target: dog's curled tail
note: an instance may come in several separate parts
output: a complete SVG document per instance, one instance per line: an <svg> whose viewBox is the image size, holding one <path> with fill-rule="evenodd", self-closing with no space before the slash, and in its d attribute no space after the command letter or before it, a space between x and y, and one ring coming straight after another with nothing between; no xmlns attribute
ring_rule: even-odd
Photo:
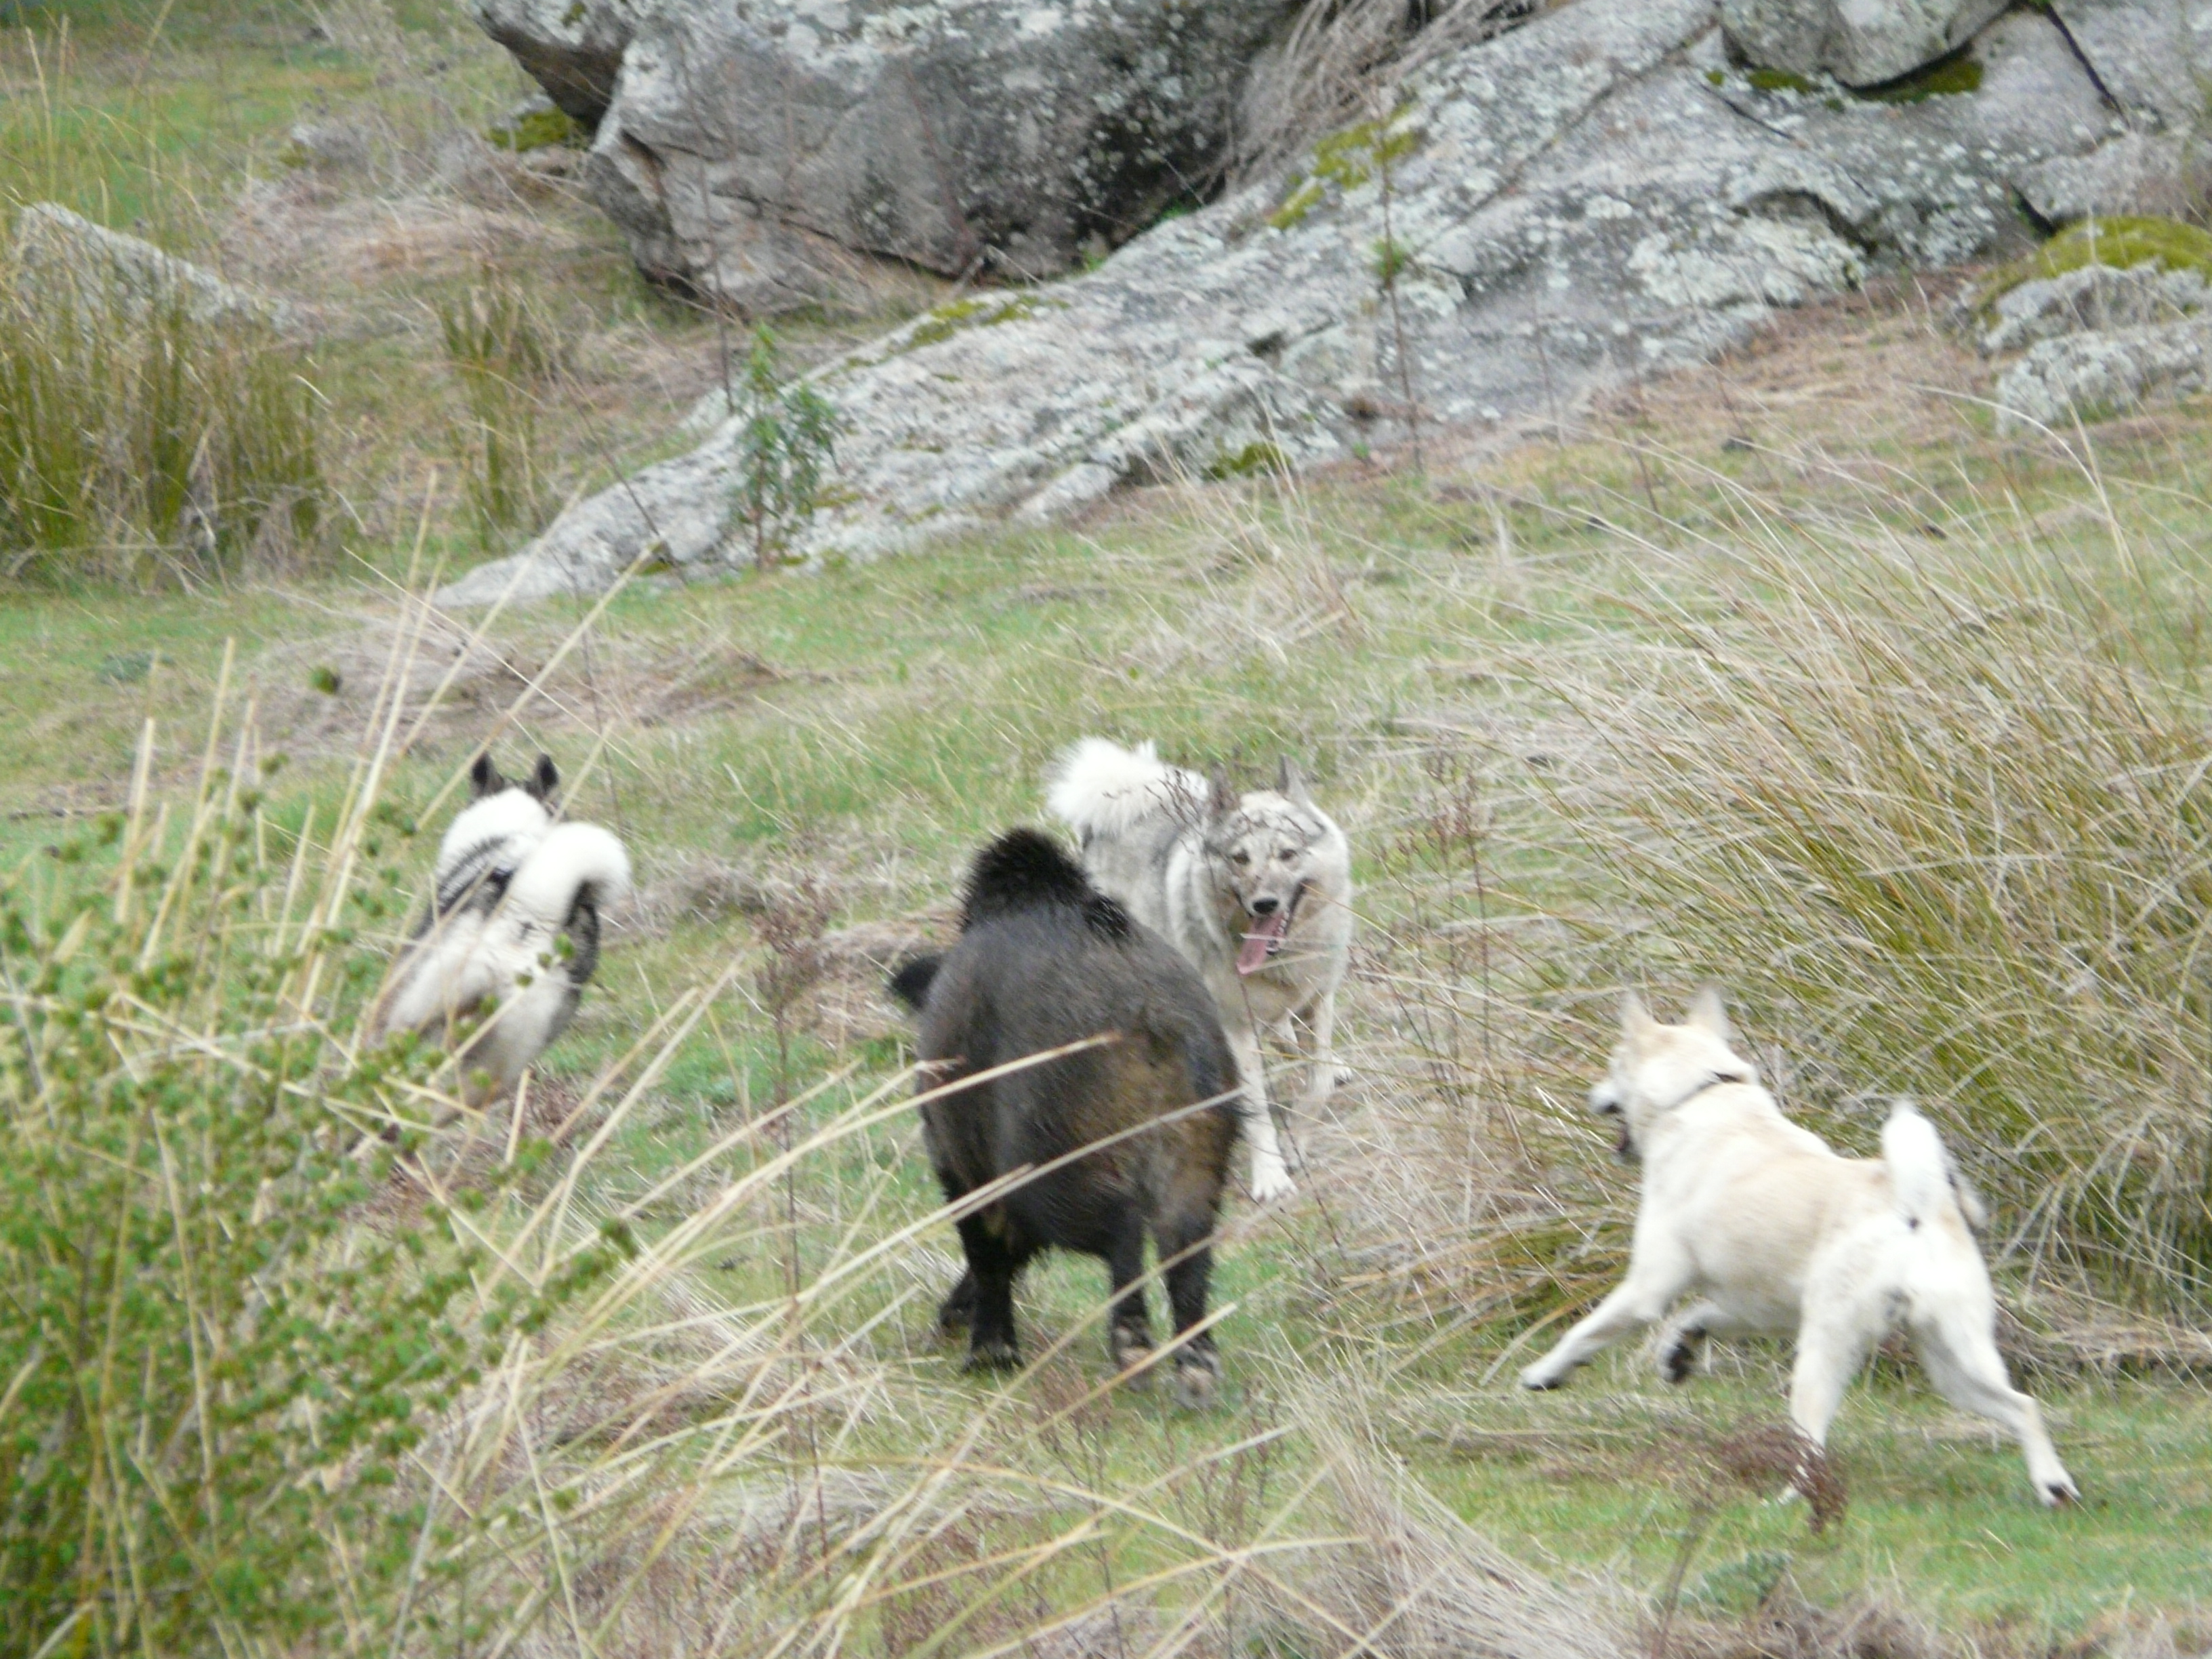
<svg viewBox="0 0 2212 1659"><path fill-rule="evenodd" d="M1958 1174L1950 1155L1933 1125L1908 1097L1897 1099L1881 1134L1882 1158L1888 1170L1899 1213L1911 1224L1939 1212L1946 1204L1955 1204L1970 1225L1979 1228L1985 1218L1979 1200Z"/></svg>
<svg viewBox="0 0 2212 1659"><path fill-rule="evenodd" d="M622 843L607 830L589 823L565 822L554 825L517 868L507 888L506 902L552 927L566 924L581 897L588 896L595 908L603 909L620 901L630 890L630 864Z"/></svg>
<svg viewBox="0 0 2212 1659"><path fill-rule="evenodd" d="M1209 789L1204 780L1161 761L1150 740L1131 749L1102 738L1086 736L1066 749L1047 775L1048 811L1070 826L1085 844L1095 836L1125 835L1141 821L1169 812L1188 817L1193 805L1202 817Z"/></svg>

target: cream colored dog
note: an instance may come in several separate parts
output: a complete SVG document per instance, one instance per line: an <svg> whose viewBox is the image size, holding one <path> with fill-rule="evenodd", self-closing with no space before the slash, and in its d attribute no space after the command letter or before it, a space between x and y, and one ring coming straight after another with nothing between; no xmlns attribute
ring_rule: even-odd
<svg viewBox="0 0 2212 1659"><path fill-rule="evenodd" d="M1627 1277L1546 1357L1521 1373L1523 1387L1549 1389L1608 1343L1661 1320L1682 1296L1697 1293L1662 1342L1662 1370L1677 1382L1698 1364L1705 1338L1755 1332L1796 1332L1790 1413L1798 1430L1821 1446L1844 1390L1877 1343L1899 1325L1909 1331L1932 1382L1954 1406L2003 1424L2021 1443L2037 1497L2047 1505L2076 1500L2079 1491L2057 1457L2033 1399L2012 1389L1995 1340L1996 1305L1990 1278L1968 1224L1979 1206L1954 1180L1950 1158L1931 1125L1907 1100L1897 1103L1883 1132L1881 1159L1845 1158L1784 1116L1748 1062L1735 1054L1718 992L1700 991L1684 1025L1658 1023L1632 992L1621 1007L1622 1034L1607 1079L1590 1091L1592 1110L1619 1121L1620 1156L1642 1162L1644 1175Z"/></svg>

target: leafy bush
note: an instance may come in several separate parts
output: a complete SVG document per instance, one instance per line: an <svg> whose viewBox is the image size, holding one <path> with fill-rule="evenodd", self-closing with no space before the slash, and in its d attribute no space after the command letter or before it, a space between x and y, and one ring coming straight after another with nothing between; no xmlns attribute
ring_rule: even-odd
<svg viewBox="0 0 2212 1659"><path fill-rule="evenodd" d="M304 355L264 331L240 324L198 321L179 304L135 316L123 304L94 304L66 285L14 285L0 272L0 577L42 580L130 578L151 568L188 576L301 558L321 549L329 493L321 464L320 405Z"/></svg>
<svg viewBox="0 0 2212 1659"><path fill-rule="evenodd" d="M398 895L373 883L345 904L263 852L275 836L252 791L211 775L178 845L147 812L71 843L0 885L0 1651L88 1655L229 1651L395 1626L392 1607L465 1558L468 1528L444 1509L434 1524L410 1452L489 1358L599 1268L588 1251L533 1289L507 1277L489 1296L477 1280L482 1255L461 1215L488 1195L486 1178L418 1191L394 1177L394 1160L414 1149L431 1059L404 1048L356 1056L342 1039L380 965L333 920L373 921Z"/></svg>

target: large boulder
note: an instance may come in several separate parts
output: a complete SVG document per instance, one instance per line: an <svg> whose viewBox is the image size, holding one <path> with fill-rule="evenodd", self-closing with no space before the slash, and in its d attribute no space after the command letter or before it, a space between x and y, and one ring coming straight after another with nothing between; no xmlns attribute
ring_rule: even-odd
<svg viewBox="0 0 2212 1659"><path fill-rule="evenodd" d="M1518 417L1565 418L1590 387L1707 357L1783 307L1850 289L1869 269L1945 265L2027 241L2015 204L2021 178L2055 157L2087 154L2122 125L2060 30L2043 13L2008 13L1972 43L1975 89L1901 104L1792 89L1730 67L1709 0L1581 0L1428 64L1389 128L1353 128L1322 141L1299 174L1152 229L1093 272L1055 285L975 293L821 369L816 384L847 416L836 496L802 540L810 556L858 557L914 545L995 518L1051 519L1125 483L1313 463L1405 438L1410 422L1475 425ZM743 556L725 538L739 434L710 398L697 447L568 510L524 554L473 573L445 595L454 604L601 585L637 562L705 568ZM1390 291L1377 275L1385 236L1398 247Z"/></svg>
<svg viewBox="0 0 2212 1659"><path fill-rule="evenodd" d="M1722 21L1729 43L1745 61L1758 68L1808 77L1827 75L1850 87L1869 87L1901 78L1960 47L2007 7L2010 0L1719 0Z"/></svg>
<svg viewBox="0 0 2212 1659"><path fill-rule="evenodd" d="M854 254L888 258L953 276L979 270L1026 280L1062 274L1124 241L1218 177L1248 68L1297 10L1297 0L729 0L695 5L632 0L476 0L478 18L572 114L597 124L583 178L594 199L624 228L643 270L757 312L839 297L858 283Z"/></svg>
<svg viewBox="0 0 2212 1659"><path fill-rule="evenodd" d="M32 296L71 304L82 316L140 325L158 313L176 313L201 325L296 331L301 321L285 304L246 289L190 261L178 258L140 237L108 229L54 202L27 204L17 216L13 238L12 258L19 287Z"/></svg>
<svg viewBox="0 0 2212 1659"><path fill-rule="evenodd" d="M595 126L611 102L623 55L651 0L470 0L471 13L482 30L509 52L561 109L587 127Z"/></svg>

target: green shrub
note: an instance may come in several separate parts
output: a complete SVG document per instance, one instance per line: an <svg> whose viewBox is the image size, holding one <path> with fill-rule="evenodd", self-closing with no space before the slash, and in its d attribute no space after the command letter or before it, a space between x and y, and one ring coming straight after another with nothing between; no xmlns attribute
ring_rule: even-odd
<svg viewBox="0 0 2212 1659"><path fill-rule="evenodd" d="M830 404L803 380L785 383L778 374L773 335L764 325L757 329L737 409L740 418L738 437L739 477L732 503L732 517L751 544L757 568L769 569L811 520L819 503L823 477L832 460L839 417Z"/></svg>
<svg viewBox="0 0 2212 1659"><path fill-rule="evenodd" d="M0 577L48 582L81 579L126 580L153 572L201 576L253 564L292 563L322 550L329 494L321 462L321 401L312 383L312 364L300 350L249 325L198 321L179 304L136 315L121 304L94 306L64 284L30 289L0 275Z"/></svg>
<svg viewBox="0 0 2212 1659"><path fill-rule="evenodd" d="M483 1255L459 1216L486 1196L486 1182L459 1181L431 1194L394 1182L393 1158L413 1152L433 1057L404 1048L356 1054L344 1040L382 960L350 946L350 927L397 913L397 890L372 883L344 903L263 852L276 836L253 796L215 775L180 835L150 812L67 844L0 886L0 1651L97 1655L331 1650L366 1632L398 1632L396 1607L466 1559L469 1527L430 1510L410 1454L482 1367L599 1267L584 1257L532 1289L478 1283Z"/></svg>

